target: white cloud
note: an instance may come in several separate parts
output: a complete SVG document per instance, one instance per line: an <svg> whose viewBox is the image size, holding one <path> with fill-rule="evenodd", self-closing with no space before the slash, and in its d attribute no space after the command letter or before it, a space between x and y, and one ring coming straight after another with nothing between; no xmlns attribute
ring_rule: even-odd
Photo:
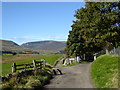
<svg viewBox="0 0 120 90"><path fill-rule="evenodd" d="M14 37L10 38L11 40L17 42L19 45L27 42L41 41L48 40L61 41L66 41L67 40L67 36L63 35L56 35L58 36L54 35L51 35L47 36L43 36L45 37L41 36L37 36L27 37Z"/></svg>
<svg viewBox="0 0 120 90"><path fill-rule="evenodd" d="M46 36L42 37L44 36L41 36L37 37L39 36L35 37L12 37L11 39L19 41L34 41L39 40L37 41L44 40L67 40L67 35L48 35L50 36Z"/></svg>
<svg viewBox="0 0 120 90"><path fill-rule="evenodd" d="M11 39L11 40L19 44L20 45L24 43L29 42L35 41L38 40L37 41L41 39L30 38L32 37L13 37L9 39Z"/></svg>
<svg viewBox="0 0 120 90"><path fill-rule="evenodd" d="M62 41L66 41L67 40L67 36L65 35L52 35L42 38L42 40L51 40Z"/></svg>
<svg viewBox="0 0 120 90"><path fill-rule="evenodd" d="M34 40L32 38L26 37L12 37L11 39L23 41Z"/></svg>

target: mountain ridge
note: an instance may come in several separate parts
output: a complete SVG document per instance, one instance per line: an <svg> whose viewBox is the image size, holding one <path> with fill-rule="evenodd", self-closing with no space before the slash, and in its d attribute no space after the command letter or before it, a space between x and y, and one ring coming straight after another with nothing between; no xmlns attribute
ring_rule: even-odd
<svg viewBox="0 0 120 90"><path fill-rule="evenodd" d="M2 51L10 51L18 53L26 53L30 52L28 53L32 52L31 53L35 52L44 53L54 53L62 51L64 51L66 45L66 41L55 41L51 40L37 41L23 43L22 45L18 45L18 44L11 40L0 40L0 43L3 43L1 44L2 46Z"/></svg>
<svg viewBox="0 0 120 90"><path fill-rule="evenodd" d="M49 40L45 41L41 41L29 42L28 42L21 45L21 46L25 48L35 49L40 50L52 50L53 51L64 50L66 45L66 41L58 41Z"/></svg>

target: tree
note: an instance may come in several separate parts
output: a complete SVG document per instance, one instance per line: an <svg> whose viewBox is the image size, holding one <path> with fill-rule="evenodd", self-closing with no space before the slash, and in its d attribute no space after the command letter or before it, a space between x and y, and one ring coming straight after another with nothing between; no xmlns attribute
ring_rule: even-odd
<svg viewBox="0 0 120 90"><path fill-rule="evenodd" d="M15 52L13 52L12 55L14 56L18 53Z"/></svg>
<svg viewBox="0 0 120 90"><path fill-rule="evenodd" d="M75 21L73 21L73 25L70 27L72 27L72 31L69 32L68 38L66 46L66 54L69 56L73 55L74 56L80 55L82 58L84 54L89 55L91 56L87 58L89 59L90 58L96 53L107 48L107 49L112 46L115 47L116 47L120 46L120 2L109 3L107 2L86 2L86 4L85 8L78 9L75 13L77 13L73 16L75 16L77 20Z"/></svg>

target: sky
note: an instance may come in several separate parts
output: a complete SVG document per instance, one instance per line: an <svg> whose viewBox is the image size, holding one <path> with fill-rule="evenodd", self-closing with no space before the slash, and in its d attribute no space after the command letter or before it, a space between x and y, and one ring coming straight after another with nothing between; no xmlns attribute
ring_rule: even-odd
<svg viewBox="0 0 120 90"><path fill-rule="evenodd" d="M66 41L69 33L69 30L71 30L72 21L76 19L74 16L75 14L75 10L79 9L85 6L85 3L83 2L3 2L2 5L2 37L0 34L0 39L7 40L11 40L15 42L20 45L27 42L40 41L48 40L61 41Z"/></svg>

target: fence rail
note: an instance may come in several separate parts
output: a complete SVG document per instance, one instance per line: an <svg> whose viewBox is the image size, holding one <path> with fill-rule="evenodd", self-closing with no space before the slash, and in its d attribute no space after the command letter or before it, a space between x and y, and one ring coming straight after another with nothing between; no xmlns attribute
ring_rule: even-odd
<svg viewBox="0 0 120 90"><path fill-rule="evenodd" d="M19 64L13 63L12 68L12 73L10 74L5 75L7 76L0 76L1 80L1 82L0 83L5 82L10 80L10 78L15 77L17 76L18 82L20 80L21 76L26 75L31 75L31 72L33 75L33 72L37 69L42 69L44 67L50 68L45 70L50 70L48 71L53 72L54 75L58 75L56 74L60 75L58 74L62 75L62 71L58 68L50 66L52 65L46 64L46 62L43 58L41 61L32 60L34 61L32 63L24 64ZM16 72L18 70L21 70L17 73L13 73Z"/></svg>
<svg viewBox="0 0 120 90"><path fill-rule="evenodd" d="M37 69L44 67L45 67L46 63L44 59L43 59L40 61L33 60L33 63L23 64L19 64L13 63L12 68L12 73L16 72L18 70L28 69L33 68L34 69L39 68Z"/></svg>

